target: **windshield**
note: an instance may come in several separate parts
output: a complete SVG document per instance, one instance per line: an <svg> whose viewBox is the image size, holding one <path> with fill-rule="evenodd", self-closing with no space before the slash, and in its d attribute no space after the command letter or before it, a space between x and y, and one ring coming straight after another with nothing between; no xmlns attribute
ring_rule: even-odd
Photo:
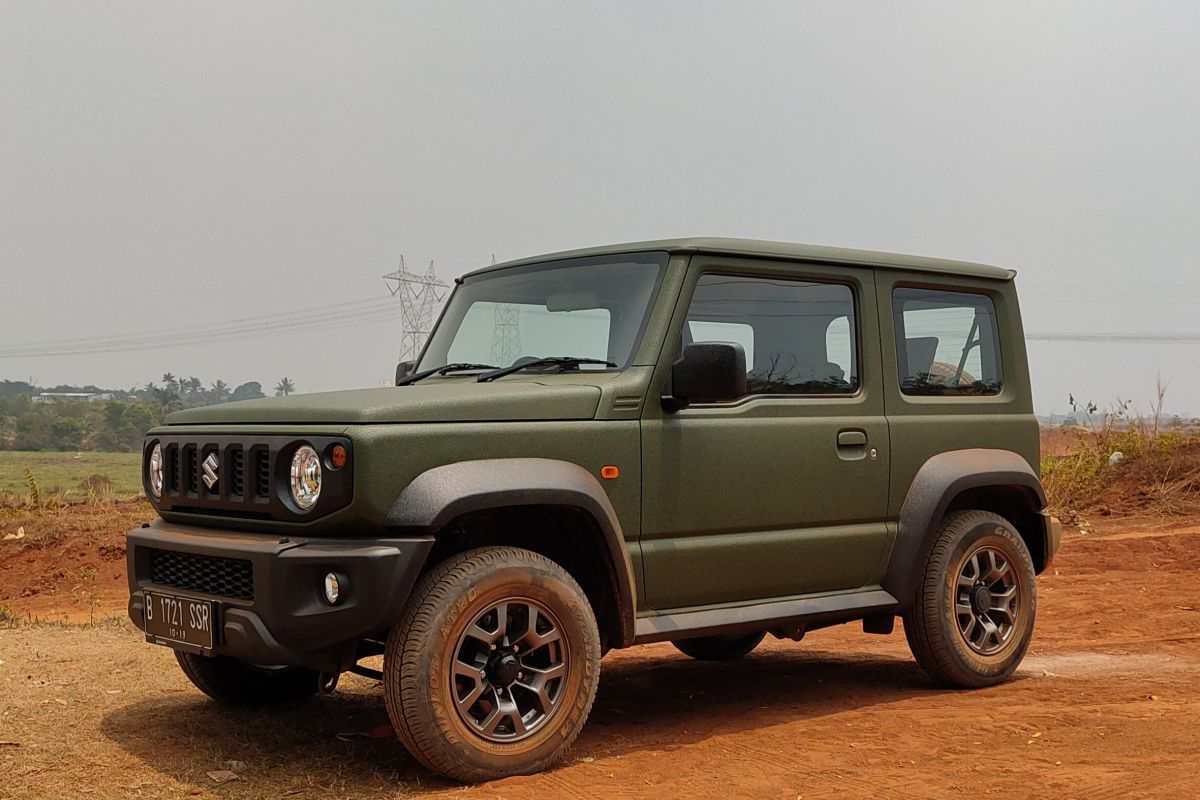
<svg viewBox="0 0 1200 800"><path fill-rule="evenodd" d="M624 367L629 363L647 318L651 303L668 259L667 253L652 252L554 261L487 272L468 278L453 294L416 370L421 371L459 362L508 367L519 361L559 356L599 359Z"/></svg>

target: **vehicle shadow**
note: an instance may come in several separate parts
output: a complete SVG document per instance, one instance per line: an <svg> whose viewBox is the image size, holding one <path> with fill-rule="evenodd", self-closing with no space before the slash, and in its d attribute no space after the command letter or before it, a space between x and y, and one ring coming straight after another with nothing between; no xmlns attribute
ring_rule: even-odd
<svg viewBox="0 0 1200 800"><path fill-rule="evenodd" d="M777 645L735 662L699 663L663 647L628 650L605 659L599 692L588 724L568 759L612 757L643 749L671 750L724 734L817 718L868 706L884 705L937 691L911 659L888 655L817 651ZM106 714L100 727L105 736L155 770L179 781L211 788L207 773L230 759L252 765L245 778L279 788L337 787L337 794L356 795L407 788L412 791L443 789L451 786L420 766L391 734L378 683L352 678L344 689L310 703L266 709L230 709L213 704L197 692L177 691L125 705Z"/></svg>

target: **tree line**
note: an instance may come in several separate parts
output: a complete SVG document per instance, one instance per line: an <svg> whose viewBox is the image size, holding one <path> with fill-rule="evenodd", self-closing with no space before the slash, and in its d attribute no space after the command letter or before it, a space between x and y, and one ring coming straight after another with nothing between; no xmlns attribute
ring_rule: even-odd
<svg viewBox="0 0 1200 800"><path fill-rule="evenodd" d="M125 452L138 452L145 433L171 412L187 408L265 397L261 383L252 380L233 387L221 379L207 385L197 377L179 377L167 372L160 381L122 390L101 389L95 386L70 386L41 387L22 381L0 380L0 449L19 450L59 450ZM34 397L47 392L109 393L113 399L101 401L66 400L56 399L52 402L35 402ZM284 376L274 387L275 396L285 396L296 392L295 382Z"/></svg>

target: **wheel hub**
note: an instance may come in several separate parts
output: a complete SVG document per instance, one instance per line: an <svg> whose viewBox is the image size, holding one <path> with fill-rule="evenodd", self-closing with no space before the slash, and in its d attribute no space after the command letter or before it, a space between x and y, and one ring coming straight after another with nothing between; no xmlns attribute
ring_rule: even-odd
<svg viewBox="0 0 1200 800"><path fill-rule="evenodd" d="M503 653L491 659L487 668L488 678L493 685L501 687L507 687L516 681L521 669L521 662L513 653Z"/></svg>
<svg viewBox="0 0 1200 800"><path fill-rule="evenodd" d="M990 610L992 603L992 597L991 593L985 585L977 585L970 593L971 606L975 613L980 615L985 614Z"/></svg>

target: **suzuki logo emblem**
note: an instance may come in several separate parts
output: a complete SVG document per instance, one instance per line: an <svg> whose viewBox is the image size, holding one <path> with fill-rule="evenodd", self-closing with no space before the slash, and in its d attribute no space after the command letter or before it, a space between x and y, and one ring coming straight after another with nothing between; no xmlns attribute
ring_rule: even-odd
<svg viewBox="0 0 1200 800"><path fill-rule="evenodd" d="M216 452L210 452L203 461L202 466L202 478L205 484L210 491L215 487L218 482L218 473L219 461Z"/></svg>

